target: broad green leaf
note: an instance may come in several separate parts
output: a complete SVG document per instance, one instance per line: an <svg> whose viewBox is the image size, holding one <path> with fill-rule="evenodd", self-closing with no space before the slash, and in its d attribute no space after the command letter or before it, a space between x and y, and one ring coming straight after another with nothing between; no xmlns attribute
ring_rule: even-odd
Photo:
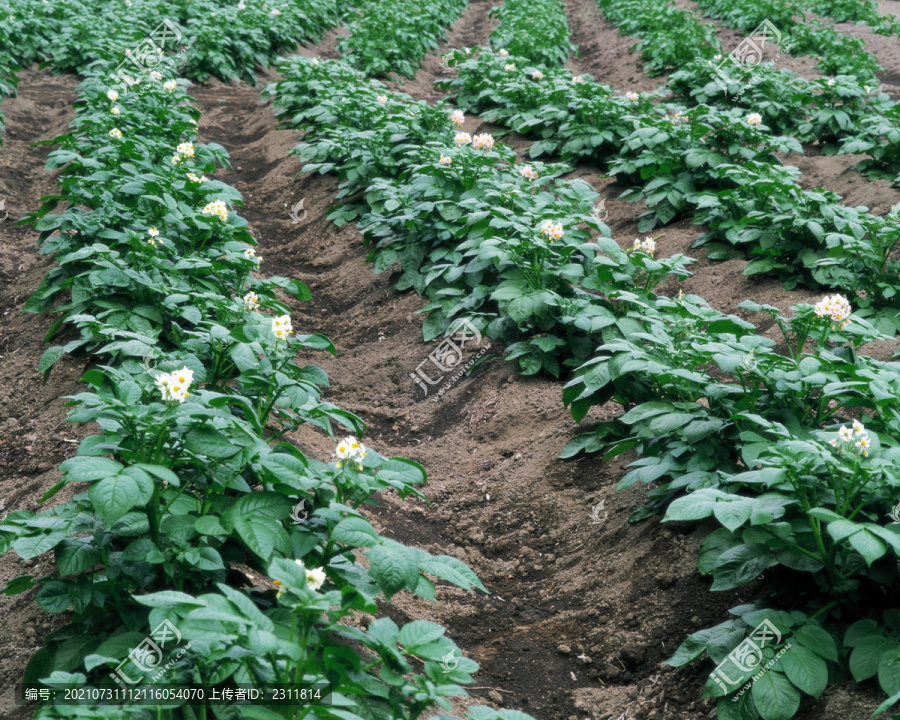
<svg viewBox="0 0 900 720"><path fill-rule="evenodd" d="M780 658L783 671L787 677L795 686L808 695L818 698L827 686L828 676L828 669L824 660L816 654L799 644L790 642L790 646Z"/></svg>
<svg viewBox="0 0 900 720"><path fill-rule="evenodd" d="M362 518L354 517L348 517L338 523L332 532L331 538L333 541L342 543L351 547L370 547L379 544L379 538L374 528L369 522Z"/></svg>
<svg viewBox="0 0 900 720"><path fill-rule="evenodd" d="M755 706L763 720L791 720L799 707L801 695L797 688L779 671L771 669L755 681L750 691Z"/></svg>
<svg viewBox="0 0 900 720"><path fill-rule="evenodd" d="M121 473L113 477L108 477L94 483L88 492L91 501L103 519L107 527L111 527L133 507L141 504L143 494L136 480L128 474Z"/></svg>

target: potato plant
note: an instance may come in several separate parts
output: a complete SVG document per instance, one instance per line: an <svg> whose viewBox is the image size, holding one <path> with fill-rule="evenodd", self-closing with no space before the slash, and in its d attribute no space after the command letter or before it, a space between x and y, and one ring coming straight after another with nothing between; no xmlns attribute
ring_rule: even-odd
<svg viewBox="0 0 900 720"><path fill-rule="evenodd" d="M325 336L294 332L283 292L308 300L309 292L300 281L263 275L253 241L236 209L243 201L232 187L204 176L229 163L224 148L195 140L198 117L182 82L157 80L148 91L122 99L108 85L109 62L97 61L80 85L76 116L47 165L62 168L59 192L26 218L40 234L41 251L55 254L56 265L28 302L30 311L60 314L50 334L73 327L79 337L46 352L40 366L48 372L63 353L87 353L95 360L83 378L89 389L70 398L71 421L98 427L61 466L62 478L42 499L48 509L12 511L0 524L0 550L31 560L52 552L57 574L15 578L1 590L8 596L36 588L35 600L48 612L70 614L68 623L50 635L26 668L24 683L81 687L107 684L153 629L168 621L186 645L168 668L164 682L176 684L329 683L343 717L389 716L414 720L435 705L448 709L447 697L462 694L478 664L461 656L448 672L440 662L460 652L440 625L419 620L400 626L384 617L361 629L349 622L361 613L378 615L377 603L406 590L434 602L437 579L471 590L486 590L467 565L448 555L435 556L380 536L359 510L383 489L420 496L426 471L412 460L384 457L356 439L367 429L360 418L321 400L327 377L319 368L295 363L299 349L335 350ZM35 717L132 718L295 717L296 710L204 703L193 707L182 700L162 706L39 703ZM335 421L354 434L338 443L330 463L308 457L281 438L305 422L332 436ZM527 720L523 714L473 707L471 720ZM310 716L335 717L332 704L306 707ZM52 505L48 502L70 484L77 490L72 499ZM129 667L129 683L152 682ZM61 214L52 212L61 200L69 206Z"/></svg>

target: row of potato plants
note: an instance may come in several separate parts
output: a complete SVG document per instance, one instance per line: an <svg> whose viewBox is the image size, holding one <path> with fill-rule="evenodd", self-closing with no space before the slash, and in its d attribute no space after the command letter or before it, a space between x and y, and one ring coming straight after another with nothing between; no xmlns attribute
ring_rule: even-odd
<svg viewBox="0 0 900 720"><path fill-rule="evenodd" d="M713 590L747 588L758 601L732 608L733 620L691 634L669 661L679 667L706 656L721 664L767 620L783 633L764 662L728 668L727 685L718 671L711 676L704 693L716 699L719 718L780 720L794 716L804 697L818 698L830 682L877 677L889 698L879 712L900 699L900 628L895 593L900 530L884 518L900 497L896 486L900 416L896 403L900 364L879 362L858 353L863 343L886 339L841 297L826 298L816 306L795 306L788 318L775 308L747 302L743 309L769 314L782 332L785 350L761 335L752 324L711 311L698 297L642 298L607 290L622 317L603 331L603 341L564 389L564 398L578 421L594 406L616 398L629 412L572 441L561 456L603 451L607 459L632 449L639 455L618 487L654 482L649 504L632 515L635 521L663 512L665 521L714 521L722 526L703 541L699 570L713 578ZM640 147L659 131L616 135L617 117L641 131L633 116L650 110L649 99L634 96L614 100L581 76L538 65L538 57L525 52L525 57L493 56L479 66L477 56L460 70L460 85L482 102L518 110L516 130L538 134L536 154L567 147L570 156L589 144ZM772 157L752 157L747 150L766 147L758 140L742 147L733 140L748 124L735 115L731 128L703 127L685 138L726 136L702 154L695 148L685 167L700 167L719 147L763 177L781 164ZM659 135L658 144L668 143L684 121L674 115ZM595 132L577 137L570 127L583 117ZM689 124L708 115L708 107L687 113ZM886 233L900 230L895 219L877 229ZM770 183L758 190L770 195Z"/></svg>
<svg viewBox="0 0 900 720"><path fill-rule="evenodd" d="M879 92L875 72L881 70L861 39L848 37L820 23L793 22L792 12L802 17L802 10L777 3L750 7L730 0L700 3L705 12L744 30L753 30L765 18L784 29L791 54L817 53L823 55L818 69L827 76L815 81L807 81L786 70L770 70L760 73L751 67L742 72L740 68L729 66L728 72L738 74L737 82L729 87L729 100L751 109L757 109L775 131L794 135L807 142L814 140L822 143L825 154L865 154L870 156L856 167L867 176L900 183L900 105L893 103L885 93ZM707 102L720 92L715 83L697 82L703 76L705 60L696 60L676 71L669 80L668 86L683 98L691 98L693 102Z"/></svg>
<svg viewBox="0 0 900 720"><path fill-rule="evenodd" d="M383 77L392 72L410 78L414 77L424 56L430 51L438 49L438 43L445 40L446 28L457 19L468 4L468 0L419 0L411 5L401 0L370 0L359 5L357 12L359 17L349 24L349 36L340 39L338 46L346 61L370 76Z"/></svg>
<svg viewBox="0 0 900 720"><path fill-rule="evenodd" d="M95 423L100 431L85 438L42 503L61 493L67 499L39 512L15 509L0 524L0 550L40 562L41 573L15 578L1 590L8 596L36 588L35 601L49 613L69 613L68 621L48 636L25 670L25 684L109 685L108 677L140 689L165 658L146 654L148 636L167 622L177 630L181 650L168 661L163 681L174 686L330 682L332 704L282 708L205 701L199 708L180 699L161 706L39 703L35 718L151 718L418 718L435 704L449 710L448 696L461 695L478 664L462 656L441 625L419 620L399 626L387 617L357 622L403 590L434 601L434 577L469 590L485 588L465 564L449 555L434 556L379 535L359 509L383 489L420 496L425 470L412 460L384 457L356 440L366 429L360 418L321 400L327 377L317 366L296 363L297 352L335 348L323 335L294 333L284 293L306 301L310 291L299 281L263 275L246 222L235 210L243 202L236 189L204 175L230 165L223 147L197 142L198 111L181 81L154 81L147 93L120 98L107 82L109 65L99 60L84 70L71 131L55 140L47 167L60 169L60 190L27 219L40 234L41 253L54 255L55 264L25 309L60 314L47 336L76 337L44 354L40 367L48 372L63 353L90 353L92 367L81 378L90 388L70 398L72 423ZM336 446L336 463L309 457L282 437L306 423L332 435L333 420L355 433ZM528 720L522 713L477 707L468 712L472 720Z"/></svg>
<svg viewBox="0 0 900 720"><path fill-rule="evenodd" d="M550 154L567 159L588 159L601 164L626 188L625 199L645 202L648 209L640 218L639 228L643 232L687 216L710 227L697 243L708 245L710 257L717 259L746 254L752 260L745 274L776 274L789 289L802 282L814 287L833 287L864 296L865 312L886 332L892 332L897 326L897 289L900 285L900 268L890 255L900 239L900 224L895 216L877 217L862 207L851 208L840 205L840 196L824 190L803 191L795 168L785 167L778 154L802 150L797 139L773 135L764 124L738 108L718 108L700 105L690 109L653 104L650 97L630 92L623 97L585 75L573 76L570 70L537 65L525 57L496 54L487 50L475 50L458 66L458 77L444 83L460 106L536 140L528 152L533 157Z"/></svg>
<svg viewBox="0 0 900 720"><path fill-rule="evenodd" d="M567 18L562 0L509 0L491 10L499 19L499 24L490 36L491 46L496 50L504 49L514 55L521 56L525 55L542 64L565 64L570 54L578 52L577 48L571 41ZM536 37L541 39L536 45L533 41Z"/></svg>
<svg viewBox="0 0 900 720"><path fill-rule="evenodd" d="M60 72L77 72L99 58L119 58L123 72L136 78L161 68L168 61L178 61L180 75L200 81L214 76L226 81L242 80L256 84L255 66L265 67L285 51L294 49L299 42L317 42L325 30L340 22L351 3L347 0L241 0L236 3L223 3L218 0L196 0L174 3L157 0L52 0L0 0L0 15L4 28L0 41L0 56L7 54L23 67L37 61ZM180 48L174 51L155 42L155 31L165 19L169 24L170 40L178 31ZM158 56L157 47L165 51L165 56Z"/></svg>
<svg viewBox="0 0 900 720"><path fill-rule="evenodd" d="M895 15L889 13L882 15L879 11L878 0L806 0L804 8L821 15L829 17L838 23L850 22L866 24L872 28L875 33L886 35L900 35L900 19Z"/></svg>
<svg viewBox="0 0 900 720"><path fill-rule="evenodd" d="M883 72L874 56L868 52L863 39L851 37L836 30L832 24L815 17L804 18L804 5L774 0L762 0L751 7L732 0L698 0L699 7L706 16L720 20L729 25L749 32L760 26L766 20L779 31L788 37L792 55L814 55L818 57L817 69L824 75L855 75L862 81L874 83L878 72ZM600 0L606 2L616 0Z"/></svg>
<svg viewBox="0 0 900 720"><path fill-rule="evenodd" d="M9 97L15 95L18 81L17 72L18 68L16 64L8 54L0 52L0 102L2 102L4 96ZM5 133L4 116L0 110L0 147L3 143L3 134Z"/></svg>
<svg viewBox="0 0 900 720"><path fill-rule="evenodd" d="M752 260L746 274L766 273L778 275L790 289L801 280L814 287L836 287L865 296L863 313L873 318L886 333L899 328L895 297L900 275L891 254L900 237L897 219L874 216L862 208L847 208L839 204L840 196L826 191L803 191L794 168L785 168L776 154L802 151L795 137L773 136L760 114L729 107L719 109L702 104L688 110L678 105L652 103L657 94L614 96L610 87L594 83L591 77L542 63L549 40L539 33L518 36L529 50L519 57L506 50L474 52L462 57L457 79L440 83L461 107L536 139L529 151L532 158L551 153L566 159L590 158L604 163L620 183L630 188L622 197L644 201L650 210L641 217L640 230L646 231L689 214L712 228L699 239L715 260L748 253ZM693 15L662 3L636 3L631 0L610 0L609 7L630 32L641 32L647 47L676 53L661 60L660 68L688 53L714 55L721 49L711 27L697 22ZM807 123L818 137L838 129L843 100L835 93ZM886 161L893 145L883 145L879 132L895 135L882 127L867 138L873 154ZM867 95L852 77L842 79L842 87L861 98ZM861 117L874 103L861 99L858 112ZM507 35L502 22L495 32L502 37ZM875 102L890 107L886 94ZM879 115L872 122L893 122Z"/></svg>
<svg viewBox="0 0 900 720"><path fill-rule="evenodd" d="M832 76L809 81L790 71L769 66L741 66L725 62L725 79L716 72L724 57L720 44L709 32L712 26L700 23L692 14L672 8L664 2L646 3L635 0L602 0L603 12L626 34L641 37L636 49L642 49L650 72L671 71L665 88L689 106L717 104L742 108L761 117L763 123L774 132L794 137L803 142L819 142L825 154L866 154L870 156L857 166L867 177L900 181L900 108L882 91L871 70L849 62L846 58L872 58L858 48L826 45ZM796 52L802 39L795 31L801 24L783 33L781 48ZM678 18L679 31L661 48L661 29ZM748 22L758 17L752 13L739 24L749 30L759 26ZM709 33L707 42L697 42L696 34ZM738 12L749 11L742 5L728 5ZM717 15L733 19L719 7ZM727 96L720 86L727 85Z"/></svg>
<svg viewBox="0 0 900 720"><path fill-rule="evenodd" d="M704 543L700 570L714 576L715 589L734 589L753 583L763 570L775 578L769 601L734 607L735 621L693 634L671 660L679 666L707 654L719 662L766 617L791 636L792 649L738 701L719 700L720 717L777 719L793 717L803 696L819 697L828 682L852 673L860 681L876 675L887 693L898 692L900 648L890 605L900 533L878 521L900 496L892 481L898 471L900 364L875 361L856 352L863 343L886 337L835 299L820 307L796 306L788 319L775 309L748 304L747 309L771 313L784 330L789 350L783 354L750 323L709 308L698 296L658 297L652 289L668 275L683 276L688 258L655 258L652 238L624 253L599 222L562 205L564 184L547 177L559 170L535 164L514 164L514 156L494 141L454 136L450 125L465 119L388 91L338 62L295 57L278 66L285 78L269 88L285 125L307 131L298 149L305 171L336 172L348 202L331 213L338 224L359 218L377 272L399 262L404 275L399 285L441 299L426 306L425 338L439 334L452 318L465 317L493 337L512 343L508 357L533 373L540 365L522 361L523 337L546 348L582 345L569 328L592 328L593 356L576 371L564 394L577 419L612 396L634 410L572 443L564 455L604 450L611 456L634 448L640 456L621 484L660 482L635 519L666 511L666 520L686 521L714 516L724 527ZM796 572L813 574L806 593L797 593ZM749 678L731 673L731 695ZM544 303L539 323L528 312L536 303ZM711 697L725 696L712 680L706 690ZM527 186L545 179L547 193Z"/></svg>

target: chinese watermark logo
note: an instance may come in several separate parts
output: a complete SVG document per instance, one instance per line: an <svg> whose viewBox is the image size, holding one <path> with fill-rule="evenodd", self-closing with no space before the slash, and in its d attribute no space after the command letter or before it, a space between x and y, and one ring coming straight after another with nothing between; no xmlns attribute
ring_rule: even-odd
<svg viewBox="0 0 900 720"><path fill-rule="evenodd" d="M608 519L608 512L605 513L601 519L600 514L605 508L605 499L601 499L597 504L593 506L591 513L592 524L597 525L602 525Z"/></svg>
<svg viewBox="0 0 900 720"><path fill-rule="evenodd" d="M892 524L900 524L900 502L898 502L893 509L888 515L892 520Z"/></svg>
<svg viewBox="0 0 900 720"><path fill-rule="evenodd" d="M792 647L789 642L776 654L772 651L768 661L764 653L766 648L780 644L782 637L781 633L773 623L765 618L714 670L710 677L726 694L735 690L740 682L740 674L737 680L731 680L725 672L726 663L731 663L741 675L759 670L732 700L734 703L760 677L767 672L786 651ZM735 670L729 670L733 674Z"/></svg>
<svg viewBox="0 0 900 720"><path fill-rule="evenodd" d="M126 50L126 58L108 75L116 84L115 89L124 97L130 88L140 84L154 72L161 74L165 70L173 68L177 62L165 55L166 45L170 40L175 44L180 44L182 35L177 26L170 19L165 19L132 50ZM146 82L136 91L142 95L150 85ZM187 48L182 47L179 53L184 54Z"/></svg>
<svg viewBox="0 0 900 720"><path fill-rule="evenodd" d="M302 524L306 522L308 514L304 508L305 500L302 500L294 506L291 516L294 525Z"/></svg>
<svg viewBox="0 0 900 720"><path fill-rule="evenodd" d="M455 59L455 53L451 51L441 56L440 66L443 74L450 74L454 72L456 68L456 64L451 64Z"/></svg>
<svg viewBox="0 0 900 720"><path fill-rule="evenodd" d="M443 669L441 674L446 674L451 672L457 668L458 664L458 660L455 656L456 649L454 648L449 651L441 660L440 664Z"/></svg>
<svg viewBox="0 0 900 720"><path fill-rule="evenodd" d="M728 86L739 82L726 73L726 68L731 69L736 68L741 71L759 68L762 62L766 41L771 37L775 45L779 45L779 53L771 63L766 63L762 72L768 71L790 48L781 45L782 34L771 21L765 19L759 26L719 63L714 73L710 73L710 77L727 96ZM739 91L734 98L740 97L747 89L761 80L762 75L758 74Z"/></svg>
<svg viewBox="0 0 900 720"><path fill-rule="evenodd" d="M292 224L298 224L305 220L308 214L308 212L304 209L304 205L305 197L296 204L294 206L289 214L292 219ZM302 217L298 216L301 211L303 211Z"/></svg>
<svg viewBox="0 0 900 720"><path fill-rule="evenodd" d="M755 356L756 348L752 348L742 360L741 366L744 370L748 372L752 372L757 366L757 360Z"/></svg>
<svg viewBox="0 0 900 720"><path fill-rule="evenodd" d="M435 386L444 381L447 373L453 373L449 381L432 399L436 401L458 381L466 371L470 369L476 361L483 357L490 347L490 342L482 348L482 335L469 321L465 319L456 324L456 329L448 336L440 344L409 376L428 396L429 386ZM467 343L471 343L474 338L474 344L480 348L478 355L463 366L463 351ZM422 366L429 362L442 374L434 380Z"/></svg>
<svg viewBox="0 0 900 720"><path fill-rule="evenodd" d="M190 647L190 643L180 650L178 655L160 669L160 664L163 659L163 651L167 642L174 640L173 646L181 643L182 636L174 624L167 619L161 622L139 645L131 650L128 655L109 676L124 689L123 680L130 685L135 685L146 679L146 674L159 670L149 681L153 682L160 678L165 670L172 666L177 660L181 658ZM131 663L141 673L134 679L128 675L123 668L127 663ZM136 672L130 668L131 673Z"/></svg>

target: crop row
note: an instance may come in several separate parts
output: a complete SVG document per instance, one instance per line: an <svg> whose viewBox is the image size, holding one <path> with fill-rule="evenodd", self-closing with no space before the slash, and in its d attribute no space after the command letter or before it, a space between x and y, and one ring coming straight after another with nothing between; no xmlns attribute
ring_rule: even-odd
<svg viewBox="0 0 900 720"><path fill-rule="evenodd" d="M708 16L713 17L742 30L752 31L766 21L776 30L785 35L792 54L820 56L816 67L823 75L856 75L861 81L875 84L877 72L883 71L872 54L868 52L862 39L848 36L834 29L832 25L817 18L804 19L802 6L791 3L779 2L775 0L762 0L751 7L733 0L698 0L699 8Z"/></svg>
<svg viewBox="0 0 900 720"><path fill-rule="evenodd" d="M589 76L574 76L567 70L538 64L528 57L482 51L466 58L458 68L459 77L442 85L455 90L453 97L464 108L536 139L529 152L533 157L552 152L566 159L588 158L605 164L621 185L630 188L623 197L645 201L649 209L641 218L640 229L645 231L688 214L712 228L700 241L710 243L711 257L720 258L748 252L753 260L746 273L774 273L792 287L801 280L814 287L831 286L866 294L865 304L882 308L866 310L886 332L896 327L894 308L899 273L889 254L900 238L900 228L893 217L883 218L839 204L840 197L826 191L803 191L794 168L785 168L775 154L801 150L794 138L772 136L759 114L747 114L738 108L654 106L649 96L632 93L616 97L608 86L595 84ZM816 123L828 128L831 118L824 108ZM533 36L532 43L540 48L541 36ZM890 153L890 145L877 152Z"/></svg>
<svg viewBox="0 0 900 720"><path fill-rule="evenodd" d="M848 22L863 23L869 25L876 33L884 35L900 35L900 20L893 14L880 15L877 0L807 0L803 7L822 16L828 16L838 23Z"/></svg>
<svg viewBox="0 0 900 720"><path fill-rule="evenodd" d="M490 36L491 46L496 50L504 49L517 56L526 56L536 62L546 64L564 64L572 52L577 53L577 48L572 44L564 6L561 0L508 0L491 11L501 19L498 26Z"/></svg>
<svg viewBox="0 0 900 720"><path fill-rule="evenodd" d="M157 58L157 47L168 52L154 37L154 30L166 19L171 38L177 30L184 53L178 53L181 75L201 81L213 76L227 81L242 79L255 85L255 65L266 66L280 54L302 42L318 41L325 29L339 23L348 4L347 0L281 0L265 3L254 0L225 6L214 0L194 0L174 5L160 0L130 0L124 4L113 0L57 2L37 0L4 0L0 5L5 31L0 40L0 53L7 53L20 65L41 62L60 72L80 72L96 59L120 57L125 63L121 71L135 75L155 69L168 58ZM131 51L128 57L121 55L127 47Z"/></svg>
<svg viewBox="0 0 900 720"><path fill-rule="evenodd" d="M415 75L421 61L428 51L437 49L439 41L445 39L446 28L457 19L468 4L468 0L419 0L412 5L401 0L370 0L361 4L358 10L360 17L349 25L350 35L339 42L338 47L347 62L370 76L384 76L391 72L411 78Z"/></svg>
<svg viewBox="0 0 900 720"><path fill-rule="evenodd" d="M399 627L387 617L358 625L359 613L377 615L376 601L406 590L433 601L435 577L467 589L485 589L467 566L451 556L435 556L382 537L358 510L380 490L419 495L425 470L411 460L383 457L351 436L338 444L332 463L307 457L281 437L307 423L331 435L333 420L361 435L363 421L320 398L328 377L318 368L295 363L297 350L335 349L323 335L294 334L283 292L305 301L310 293L300 281L263 276L246 222L235 212L241 195L228 185L204 176L229 163L223 147L197 143L198 114L180 81L150 80L145 93L120 97L106 79L111 65L99 60L79 85L76 117L47 164L61 169L60 190L27 219L40 233L41 251L57 261L26 309L61 314L48 335L62 330L77 337L43 355L40 367L48 372L63 353L88 351L99 361L82 377L90 389L71 398L70 422L98 424L100 432L85 438L42 503L62 492L68 499L41 512L13 511L0 524L0 550L30 561L51 552L57 573L15 578L1 591L8 596L36 588L35 600L50 613L70 613L69 621L51 634L26 667L24 682L83 686L144 687L169 658L162 681L176 686L329 682L333 704L304 706L303 716L352 719L377 715L414 719L461 690L478 664L463 657L440 625L420 620ZM182 701L164 707L39 704L35 718L289 717L269 708L207 702L191 708ZM472 720L525 720L521 713L472 708ZM68 209L50 212L62 201Z"/></svg>
<svg viewBox="0 0 900 720"><path fill-rule="evenodd" d="M139 81L151 72L166 71L177 64L182 75L202 82L212 76L228 81L241 79L255 85L255 65L267 66L277 56L301 42L317 42L325 30L341 21L349 0L284 0L272 3L250 2L224 6L214 0L196 0L176 6L159 0L130 0L124 3L112 0L56 2L37 0L0 0L0 13L5 31L0 38L0 97L13 94L17 69L38 62L60 72L78 72L99 58L119 57L122 61L110 72ZM4 129L0 113L0 134Z"/></svg>
<svg viewBox="0 0 900 720"><path fill-rule="evenodd" d="M859 599L890 590L894 574L883 575L900 552L900 533L876 521L900 496L890 480L898 471L900 364L877 362L856 352L863 343L884 337L835 298L818 307L796 306L788 319L772 308L749 304L745 308L771 314L784 331L788 352L783 354L750 323L712 310L698 297L664 298L651 289L669 274L684 275L685 258L656 259L652 238L624 253L595 220L559 204L565 185L548 177L560 169L515 165L513 155L484 136L454 136L446 113L388 92L337 62L293 58L278 66L285 79L269 89L288 124L307 131L298 149L307 171L337 172L345 195L363 190L365 199L336 209L331 216L338 224L359 217L377 272L399 261L404 274L399 287L412 287L433 299L425 325L426 338L439 334L451 318L464 317L494 338L510 342L508 357L518 359L526 372L557 367L539 354L531 362L523 346L558 353L566 343L567 363L578 362L578 348L588 344L592 357L577 369L563 396L577 417L613 397L633 410L573 442L564 455L603 450L611 456L634 448L640 457L621 483L660 482L637 519L665 511L667 520L697 520L711 516L724 526L704 543L700 571L713 575L715 589L735 589L753 582L762 571L778 567L771 589L775 609L757 603L734 609L737 619L691 636L671 661L683 665L707 652L718 661L765 616L778 624L798 649L736 703L720 701L722 718L734 707L747 714L756 706L766 718L791 717L803 695L820 696L830 671L866 679L885 667L879 680L890 695L900 688L892 669L900 650L880 612L891 613L889 600L860 612ZM781 612L776 606L797 600L796 585L810 588L805 611ZM552 194L528 187L543 180ZM588 243L585 228L604 232Z"/></svg>
<svg viewBox="0 0 900 720"><path fill-rule="evenodd" d="M869 69L857 67L864 57L870 65L875 63L862 47L845 47L838 43L825 46L830 69L837 76L808 81L790 71L769 66L744 66L723 61L722 49L710 31L712 26L702 24L691 14L660 3L640 3L633 0L602 0L603 11L625 34L641 36L636 48L642 50L650 71L672 70L666 88L688 105L717 104L743 108L749 113L759 113L763 123L773 131L794 137L804 142L820 142L827 154L837 153L869 154L871 158L858 165L868 176L896 181L900 174L900 111L886 94L878 92L877 82ZM804 35L797 30L808 26L791 24L792 32L785 30L781 38L781 49L796 52ZM677 21L679 30L664 44L660 28ZM746 17L740 26L752 30L758 25L748 26ZM747 8L741 4L736 11L744 12ZM705 42L698 42L703 34L708 36Z"/></svg>
<svg viewBox="0 0 900 720"><path fill-rule="evenodd" d="M699 561L700 572L713 577L713 590L730 590L752 585L753 595L769 598L732 609L733 620L690 635L669 662L681 666L706 654L720 665L705 688L705 695L718 698L719 718L791 718L805 695L818 698L830 680L877 678L893 704L898 699L900 646L893 599L900 533L882 520L899 496L895 484L900 413L896 403L900 366L859 355L860 346L880 336L842 296L827 297L815 307L795 305L789 318L775 308L747 302L743 309L769 314L782 332L784 351L749 323L710 311L698 297L638 297L606 288L618 316L589 360L576 369L563 394L576 419L583 419L591 407L615 399L629 409L625 415L574 440L561 456L602 451L607 459L632 449L639 455L618 487L654 482L649 505L632 515L635 521L663 512L665 521L704 521L710 518L722 527L705 539ZM847 216L835 195L799 192L792 173L782 167L765 144L786 141L747 137L748 121L738 113L701 107L662 119L645 97L613 98L610 89L525 57L477 52L459 68L460 103L469 109L492 108L483 116L539 138L531 153L558 152L576 158L592 145L620 155L609 163L611 172L635 185L649 180L643 191L649 205L671 199L668 182L679 180L688 192L703 169L731 160L721 178L755 176L758 210L734 191L701 195L700 209L731 202L740 213L729 226L712 227L736 237L750 223L757 233L745 238L766 247L796 237L805 224L790 225L799 199L810 224L824 218L835 226L829 245L846 247L865 239L895 245L900 222ZM764 620L775 625L780 633L765 674L759 659L735 665L730 650L746 645ZM852 268L882 282L889 266L872 255ZM774 217L766 201L778 192L795 200ZM616 248L600 240L603 250L615 258ZM671 156L657 155L680 141ZM712 126L709 118L732 121Z"/></svg>

